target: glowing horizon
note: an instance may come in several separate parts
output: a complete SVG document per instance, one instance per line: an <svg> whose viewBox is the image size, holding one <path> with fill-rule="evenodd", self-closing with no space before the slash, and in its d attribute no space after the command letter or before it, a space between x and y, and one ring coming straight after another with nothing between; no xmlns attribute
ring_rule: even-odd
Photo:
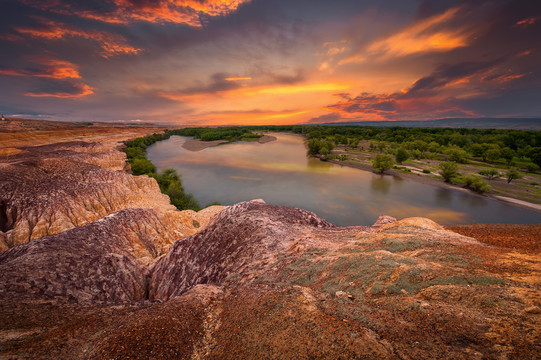
<svg viewBox="0 0 541 360"><path fill-rule="evenodd" d="M87 4L66 1L42 2L31 0L8 0L1 5L4 18L0 39L5 54L0 61L0 109L2 113L69 121L111 121L137 119L145 121L191 125L244 125L322 123L379 120L426 120L450 117L541 117L541 59L538 36L541 31L541 12L534 1L488 1L481 4L469 1L447 6L442 3L392 0L383 4L354 0L300 2L277 0L163 0L156 1L101 0Z"/></svg>

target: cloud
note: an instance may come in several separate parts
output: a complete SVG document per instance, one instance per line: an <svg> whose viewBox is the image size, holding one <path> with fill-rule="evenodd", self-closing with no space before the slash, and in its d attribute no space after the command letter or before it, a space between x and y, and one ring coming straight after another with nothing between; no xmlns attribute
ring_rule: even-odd
<svg viewBox="0 0 541 360"><path fill-rule="evenodd" d="M42 78L41 87L47 90L40 89L39 91L25 92L24 95L32 97L47 97L70 98L77 98L86 96L94 93L94 89L78 79L81 79L77 66L70 62L56 59L46 58L33 58L33 65L19 68L11 67L0 67L0 75L34 78Z"/></svg>
<svg viewBox="0 0 541 360"><path fill-rule="evenodd" d="M374 54L379 54L384 57L399 57L422 52L445 51L468 45L469 41L468 39L469 33L466 29L453 27L452 29L446 29L441 27L454 19L459 12L459 8L451 8L441 14L430 17L404 29L401 31L387 38L375 42L368 46L368 52Z"/></svg>
<svg viewBox="0 0 541 360"><path fill-rule="evenodd" d="M336 112L332 112L332 113L325 114L320 116L311 118L308 122L309 123L319 124L328 123L339 122L343 119L340 113Z"/></svg>
<svg viewBox="0 0 541 360"><path fill-rule="evenodd" d="M449 85L456 85L470 80L474 76L483 74L494 69L496 65L501 64L505 60L501 58L490 61L480 62L475 62L471 61L467 62L462 62L455 64L447 64L441 65L431 74L416 81L406 92L410 95L416 93L437 90Z"/></svg>
<svg viewBox="0 0 541 360"><path fill-rule="evenodd" d="M91 30L87 31L70 26L66 24L42 18L38 18L39 24L32 27L16 27L13 29L20 34L36 38L40 38L50 40L61 40L71 38L82 38L91 40L97 42L100 46L102 50L101 55L106 58L117 55L135 55L143 51L128 44L125 38L120 35L96 30Z"/></svg>
<svg viewBox="0 0 541 360"><path fill-rule="evenodd" d="M135 22L168 23L184 24L194 27L202 27L207 17L214 17L226 15L236 10L242 4L251 0L115 0L98 2L102 6L98 6L94 3L87 5L60 0L48 2L33 0L25 0L25 3L44 10L67 15L74 15L84 18L112 24L127 24Z"/></svg>
<svg viewBox="0 0 541 360"><path fill-rule="evenodd" d="M70 62L54 59L41 58L34 61L38 64L38 66L22 68L0 67L0 75L2 75L32 77L37 77L59 79L76 79L81 78L77 66Z"/></svg>
<svg viewBox="0 0 541 360"><path fill-rule="evenodd" d="M31 97L44 97L67 98L79 98L84 97L90 95L94 93L94 89L88 85L83 83L78 82L66 81L60 82L49 82L42 87L42 89L25 93L24 95Z"/></svg>

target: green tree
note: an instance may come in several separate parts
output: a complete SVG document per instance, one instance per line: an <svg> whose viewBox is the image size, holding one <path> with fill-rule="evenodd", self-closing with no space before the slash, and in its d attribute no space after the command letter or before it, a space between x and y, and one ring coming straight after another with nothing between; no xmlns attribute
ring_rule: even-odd
<svg viewBox="0 0 541 360"><path fill-rule="evenodd" d="M508 184L509 183L515 179L521 179L523 176L520 172L513 168L507 170L506 175Z"/></svg>
<svg viewBox="0 0 541 360"><path fill-rule="evenodd" d="M472 175L467 175L463 178L465 185L465 187L477 192L481 193L490 191L491 187L487 182L480 178Z"/></svg>
<svg viewBox="0 0 541 360"><path fill-rule="evenodd" d="M453 162L460 163L465 163L470 154L466 152L466 151L458 147L452 147L447 150L448 160Z"/></svg>
<svg viewBox="0 0 541 360"><path fill-rule="evenodd" d="M516 152L510 148L508 147L506 147L501 150L501 157L505 160L508 165L512 165L514 157L516 156Z"/></svg>
<svg viewBox="0 0 541 360"><path fill-rule="evenodd" d="M536 172L540 170L540 168L537 164L531 163L527 163L525 166L528 172L532 173Z"/></svg>
<svg viewBox="0 0 541 360"><path fill-rule="evenodd" d="M478 173L481 175L485 176L490 180L495 179L493 178L501 176L498 170L493 168L492 169L488 169L480 170Z"/></svg>
<svg viewBox="0 0 541 360"><path fill-rule="evenodd" d="M321 141L319 139L313 138L308 141L308 150L309 154L314 155L319 153L322 145Z"/></svg>
<svg viewBox="0 0 541 360"><path fill-rule="evenodd" d="M485 151L482 156L484 161L494 162L501 158L501 152L499 148L500 147L495 146L497 147L493 147Z"/></svg>
<svg viewBox="0 0 541 360"><path fill-rule="evenodd" d="M132 173L135 175L151 174L156 173L156 168L148 159L134 158L131 164Z"/></svg>
<svg viewBox="0 0 541 360"><path fill-rule="evenodd" d="M379 154L373 159L372 164L374 169L378 170L379 173L383 173L386 170L390 169L393 165L393 160L391 155L387 154Z"/></svg>
<svg viewBox="0 0 541 360"><path fill-rule="evenodd" d="M451 182L452 178L456 176L457 175L458 167L455 161L447 161L447 162L443 162L439 165L440 171L440 173L443 178L445 182Z"/></svg>
<svg viewBox="0 0 541 360"><path fill-rule="evenodd" d="M409 158L409 154L406 150L401 147L397 149L395 156L396 162L400 164L405 161Z"/></svg>

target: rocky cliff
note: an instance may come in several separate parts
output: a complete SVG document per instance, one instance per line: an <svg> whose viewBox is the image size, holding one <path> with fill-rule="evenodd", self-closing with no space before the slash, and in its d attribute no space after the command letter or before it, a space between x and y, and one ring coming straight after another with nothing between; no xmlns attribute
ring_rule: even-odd
<svg viewBox="0 0 541 360"><path fill-rule="evenodd" d="M0 162L0 232L4 251L0 256L0 358L65 359L259 359L535 359L541 351L541 264L538 247L523 247L507 241L496 241L499 229L487 226L490 240L478 235L479 228L455 228L478 239L471 238L445 229L427 218L413 218L398 220L384 215L372 226L338 227L305 210L270 205L259 199L226 207L212 207L199 212L174 210L152 179L124 173L124 156L110 147L92 143L72 142L42 146L18 148ZM521 234L539 234L539 226L531 226ZM540 240L515 237L513 241L529 244Z"/></svg>
<svg viewBox="0 0 541 360"><path fill-rule="evenodd" d="M428 219L413 218L396 221L388 216L374 226L339 228L305 210L273 206L259 200L235 205L214 215L204 230L175 242L164 256L158 257L151 238L168 230L154 210L124 210L87 225L17 246L0 255L0 291L5 295L0 302L0 340L1 349L10 356L92 358L285 358L430 359L473 359L534 358L540 349L539 288L539 257L488 245L444 229ZM140 223L155 224L150 231ZM52 328L45 322L55 319Z"/></svg>
<svg viewBox="0 0 541 360"><path fill-rule="evenodd" d="M172 244L172 239L192 234L198 230L193 224L203 224L206 217L202 212L202 220L193 219L194 212L178 212L169 202L169 198L161 193L155 180L145 176L133 176L122 170L127 166L125 154L117 150L110 150L97 143L75 142L67 142L40 146L19 148L21 151L0 164L0 251L48 235L57 234L68 229L84 225L120 210L134 208L152 208L157 210L170 221L175 236L165 236L167 245Z"/></svg>

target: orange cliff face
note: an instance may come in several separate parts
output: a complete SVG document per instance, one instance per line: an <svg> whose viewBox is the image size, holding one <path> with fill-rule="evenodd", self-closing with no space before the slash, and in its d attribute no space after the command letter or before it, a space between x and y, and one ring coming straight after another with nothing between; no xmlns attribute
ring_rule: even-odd
<svg viewBox="0 0 541 360"><path fill-rule="evenodd" d="M192 211L178 211L171 205L167 196L162 194L155 180L146 176L133 176L122 170L126 167L126 158L124 153L99 144L76 141L39 146L18 148L19 152L0 162L0 169L2 227L0 231L0 251L49 235L57 234L69 229L87 224L120 210L134 208L151 208L158 212L161 221L167 224L167 230L152 240L161 243L157 250L157 255L164 253L170 245L178 238L190 235L199 230L193 225L195 220L203 226L208 219L207 213L220 210L220 206L199 214Z"/></svg>
<svg viewBox="0 0 541 360"><path fill-rule="evenodd" d="M214 206L197 212L176 210L152 178L127 174L124 154L116 150L118 135L108 140L104 134L101 142L74 141L35 146L18 146L0 161L0 247L0 327L0 358L157 358L170 359L207 357L225 359L254 358L373 358L384 359L425 358L458 359L495 358L531 358L541 352L539 247L517 246L516 241L528 244L537 242L540 225L513 228L529 236L505 242L511 228L442 227L427 218L396 219L382 215L373 226L337 227L307 210L269 205L260 199L227 207Z"/></svg>

